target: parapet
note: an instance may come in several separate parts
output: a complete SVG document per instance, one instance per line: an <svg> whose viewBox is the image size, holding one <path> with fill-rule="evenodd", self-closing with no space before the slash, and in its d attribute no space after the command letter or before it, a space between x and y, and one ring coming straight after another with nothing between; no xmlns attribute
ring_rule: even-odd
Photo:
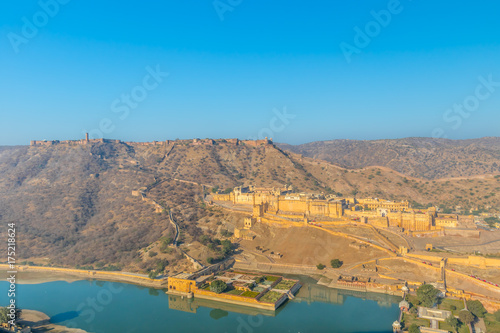
<svg viewBox="0 0 500 333"><path fill-rule="evenodd" d="M30 142L30 146L43 146L60 145L58 144L67 145L85 145L91 143L102 143L106 142L115 143L119 143L122 141L118 140L113 140L105 139L99 138L101 139L96 139L84 140L86 139L78 140L61 140L63 141L57 140L31 140Z"/></svg>
<svg viewBox="0 0 500 333"><path fill-rule="evenodd" d="M272 139L269 140L267 137L263 140L242 140L241 142L246 145L254 147L269 145L272 145Z"/></svg>

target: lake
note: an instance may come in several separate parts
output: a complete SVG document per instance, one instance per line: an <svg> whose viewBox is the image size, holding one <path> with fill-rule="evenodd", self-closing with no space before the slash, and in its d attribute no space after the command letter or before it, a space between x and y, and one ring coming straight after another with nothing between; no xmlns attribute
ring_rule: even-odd
<svg viewBox="0 0 500 333"><path fill-rule="evenodd" d="M83 280L74 282L57 281L37 284L17 284L17 301L19 307L43 312L50 316L52 322L70 327L75 327L97 333L151 332L232 332L240 333L265 332L392 332L391 323L397 319L399 298L382 294L364 293L333 289L310 283L304 284L295 299L287 302L274 313L199 299L188 299L177 296L166 295L164 291L130 284L92 280ZM0 296L0 303L3 307L8 304L7 290L8 282L0 282L3 292Z"/></svg>

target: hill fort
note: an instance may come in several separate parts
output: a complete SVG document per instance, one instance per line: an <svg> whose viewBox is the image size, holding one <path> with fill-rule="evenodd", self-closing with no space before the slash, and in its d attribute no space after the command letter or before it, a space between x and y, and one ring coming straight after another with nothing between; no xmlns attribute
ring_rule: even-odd
<svg viewBox="0 0 500 333"><path fill-rule="evenodd" d="M235 188L231 193L217 193L213 195L213 201L228 202L236 206L241 205L247 205L252 207L252 217L255 221L286 224L291 226L296 225L314 223L324 225L331 225L342 224L348 221L358 221L381 228L397 227L409 232L418 231L441 231L445 228L456 228L458 224L458 216L453 214L438 214L436 207L430 207L425 210L411 209L408 201L393 201L374 198L341 198L331 194L295 193L290 185L284 188L264 188L252 186L240 187Z"/></svg>
<svg viewBox="0 0 500 333"><path fill-rule="evenodd" d="M30 146L48 146L61 144L70 145L84 145L94 143L120 143L150 146L155 146L168 145L176 143L187 143L193 145L204 145L209 146L217 144L239 145L242 144L254 147L273 144L272 138L270 139L266 138L261 140L240 140L236 138L228 139L203 139L195 138L191 140L178 140L180 139L172 140L145 142L125 142L120 140L99 138L100 139L90 139L88 133L85 134L85 139L75 140L30 140Z"/></svg>

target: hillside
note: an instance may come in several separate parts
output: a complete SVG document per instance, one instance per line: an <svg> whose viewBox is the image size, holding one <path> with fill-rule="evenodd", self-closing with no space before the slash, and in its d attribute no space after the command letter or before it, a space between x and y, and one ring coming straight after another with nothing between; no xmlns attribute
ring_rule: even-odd
<svg viewBox="0 0 500 333"><path fill-rule="evenodd" d="M491 176L471 178L429 181L406 176L387 168L368 167L363 169L347 170L324 161L304 157L284 151L272 145L256 147L219 142L214 145L191 145L189 141L177 141L172 145L150 146L132 143L94 143L86 145L69 145L0 147L0 222L4 225L8 222L17 222L18 260L48 258L46 262L69 267L91 265L98 267L112 265L133 270L146 270L156 266L161 260L184 265L182 257L168 250L154 256L149 250L159 251L163 240L172 237L173 231L166 212L156 213L153 207L131 192L163 180L161 184L153 188L147 195L168 209L172 208L181 229L183 246L201 255L200 260L219 255L217 248L210 248L206 240L223 239L222 230L231 229L234 221L242 218L205 205L201 186L180 181L190 181L212 187L227 189L244 184L270 187L291 184L299 191L336 193L345 196L371 196L392 199L409 199L416 205L433 204L451 208L458 204L465 208L483 208L494 210L500 206L500 197L496 194L500 188L500 178ZM2 238L7 230L2 227Z"/></svg>
<svg viewBox="0 0 500 333"><path fill-rule="evenodd" d="M186 142L178 142L171 151L169 147L119 143L100 143L85 145L68 145L4 147L0 148L0 221L4 224L12 221L16 222L18 238L18 257L26 259L48 257L53 264L71 266L82 265L111 264L123 267L140 260L139 250L146 248L163 236L168 237L172 228L164 214L155 213L152 206L131 195L132 191L152 184L157 179L170 179L174 178L217 186L223 189L234 187L246 181L268 186L279 186L290 180L278 170L285 166L289 171L288 176L294 178L293 183L303 189L314 190L304 179L305 170L294 167L293 162L271 146L257 148L231 145L193 146ZM170 180L163 183L150 194L169 208L175 208L175 215L181 226L183 236L186 242L194 241L202 234L195 224L207 214L215 224L224 214L210 212L202 206L200 186ZM173 256L170 260L180 259Z"/></svg>
<svg viewBox="0 0 500 333"><path fill-rule="evenodd" d="M346 168L355 169L370 166L381 166L389 168L409 176L428 179L436 179L454 177L465 177L488 174L500 174L500 138L489 137L485 138L466 140L456 140L425 138L409 138L389 140L375 140L371 141L345 140L320 141L299 145L277 144L282 148L312 158L325 160Z"/></svg>

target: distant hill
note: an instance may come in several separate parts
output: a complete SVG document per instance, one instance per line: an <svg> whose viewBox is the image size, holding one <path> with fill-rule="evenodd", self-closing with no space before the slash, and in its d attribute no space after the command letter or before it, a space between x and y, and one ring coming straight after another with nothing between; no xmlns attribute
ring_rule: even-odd
<svg viewBox="0 0 500 333"><path fill-rule="evenodd" d="M312 158L325 160L345 168L354 169L370 166L380 166L390 168L409 176L430 179L436 179L454 177L467 177L479 175L500 173L500 137L486 137L481 139L459 140L424 138L410 138L387 140L375 140L371 141L347 140L318 141L300 145L276 144L282 148Z"/></svg>

